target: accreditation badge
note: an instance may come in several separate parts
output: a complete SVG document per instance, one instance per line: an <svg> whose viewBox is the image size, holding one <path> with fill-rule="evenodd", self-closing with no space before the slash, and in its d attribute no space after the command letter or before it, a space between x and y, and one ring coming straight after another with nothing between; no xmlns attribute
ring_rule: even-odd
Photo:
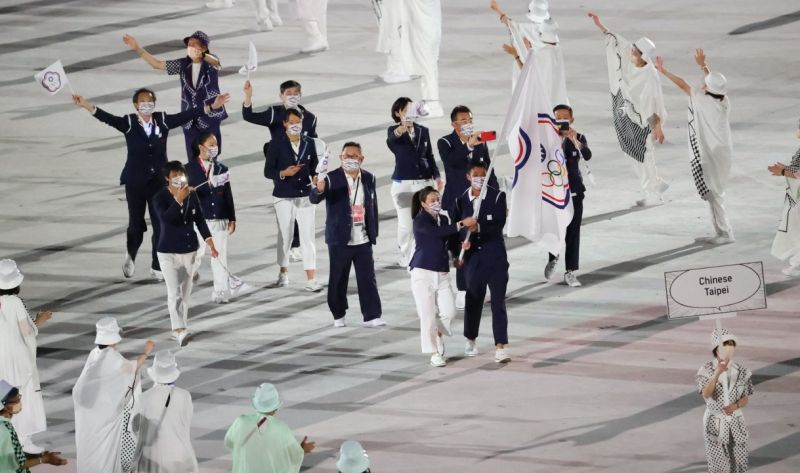
<svg viewBox="0 0 800 473"><path fill-rule="evenodd" d="M363 205L352 205L352 217L353 225L356 226L364 225L365 219L365 209Z"/></svg>

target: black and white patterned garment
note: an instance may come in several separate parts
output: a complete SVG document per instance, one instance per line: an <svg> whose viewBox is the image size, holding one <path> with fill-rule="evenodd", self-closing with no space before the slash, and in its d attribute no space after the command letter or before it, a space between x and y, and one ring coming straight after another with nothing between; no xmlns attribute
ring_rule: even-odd
<svg viewBox="0 0 800 473"><path fill-rule="evenodd" d="M14 452L14 456L18 466L21 466L25 464L27 457L22 447L17 434L10 420L3 418L0 422L4 426L2 427L8 429L10 436ZM15 473L30 473L30 470L26 468L20 468L15 471Z"/></svg>
<svg viewBox="0 0 800 473"><path fill-rule="evenodd" d="M723 377L730 373L735 381L731 384L729 396L730 404L734 404L745 396L753 395L752 372L738 363L733 362L726 373L717 382L712 397L706 400L706 409L703 422L703 428L708 469L709 473L739 473L746 472L748 468L748 454L747 441L749 436L745 420L740 409L730 416L726 416L723 411L725 404L723 381ZM716 366L715 361L709 361L699 369L696 375L698 390L701 394L704 386L712 378Z"/></svg>
<svg viewBox="0 0 800 473"><path fill-rule="evenodd" d="M793 173L800 173L800 149L793 155L790 164L786 167ZM788 182L788 177L787 179L786 197L789 205L789 210L793 209L797 205L797 201L793 195L792 196L791 188Z"/></svg>
<svg viewBox="0 0 800 473"><path fill-rule="evenodd" d="M692 153L692 157L690 163L693 180L698 193L703 200L707 200L710 192L705 182L702 168L700 150L697 136L697 132L694 125L695 117L693 108L690 101L689 112L689 121L688 125L689 135L689 142Z"/></svg>
<svg viewBox="0 0 800 473"><path fill-rule="evenodd" d="M632 103L624 98L622 91L622 65L623 57L616 52L616 75L619 83L617 93L611 92L613 122L620 146L624 153L640 163L644 162L648 137L652 131L649 125L643 127L643 121L640 114ZM619 41L614 34L607 33L610 41ZM635 117L635 120L630 117Z"/></svg>

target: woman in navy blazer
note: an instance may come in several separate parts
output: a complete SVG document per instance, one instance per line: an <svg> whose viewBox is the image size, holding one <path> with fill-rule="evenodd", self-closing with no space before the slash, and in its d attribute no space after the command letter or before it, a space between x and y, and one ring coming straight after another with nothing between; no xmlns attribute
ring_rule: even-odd
<svg viewBox="0 0 800 473"><path fill-rule="evenodd" d="M439 192L444 186L433 154L429 131L426 127L417 124L413 121L419 113L417 106L409 97L399 97L391 107L391 116L396 124L387 129L387 145L394 155L395 165L392 177L391 194L398 220L397 237L400 254L400 266L407 266L414 247L412 234L411 197L413 193L427 186L433 186L436 179Z"/></svg>
<svg viewBox="0 0 800 473"><path fill-rule="evenodd" d="M231 295L228 270L227 251L228 235L234 233L236 228L235 208L230 180L230 174L227 166L218 160L219 149L216 137L212 132L206 131L200 135L193 145L194 159L185 166L189 185L194 188L201 205L205 219L214 240L219 256L211 259L214 289L212 293L212 303L227 303ZM197 281L202 258L206 251L206 245L201 241L196 256L193 274L193 282Z"/></svg>
<svg viewBox="0 0 800 473"><path fill-rule="evenodd" d="M476 228L476 218L468 217L458 222L453 223L446 212L442 212L439 192L431 187L427 187L414 194L412 202L413 230L416 248L409 265L412 289L419 318L422 353L431 353L431 365L437 367L445 366L444 345L441 335L444 333L450 336L452 319L455 315L455 303L449 275L449 256L448 249L452 239L457 239L459 231L463 228Z"/></svg>
<svg viewBox="0 0 800 473"><path fill-rule="evenodd" d="M200 202L193 188L188 185L184 167L179 161L170 161L165 166L163 172L167 185L158 192L153 199L155 209L161 224L161 230L157 247L157 253L164 277L168 294L168 305L173 333L171 338L178 341L179 346L183 346L191 335L187 329L189 302L193 283L192 278L196 253L199 245L194 226L209 247L212 258L216 258L218 254L211 234L205 220Z"/></svg>
<svg viewBox="0 0 800 473"><path fill-rule="evenodd" d="M303 263L307 278L306 291L319 292L323 287L315 279L316 260L315 239L315 206L308 199L311 188L316 185L318 157L314 139L303 134L303 115L298 109L288 108L283 122L284 133L274 137L267 151L264 173L265 177L274 181L273 202L278 225L277 259L280 270L276 286L287 286L289 257L295 220L298 226Z"/></svg>

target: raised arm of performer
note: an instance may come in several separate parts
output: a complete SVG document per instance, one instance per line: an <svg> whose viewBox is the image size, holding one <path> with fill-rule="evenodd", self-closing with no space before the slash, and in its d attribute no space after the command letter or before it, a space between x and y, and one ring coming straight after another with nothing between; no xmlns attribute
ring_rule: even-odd
<svg viewBox="0 0 800 473"><path fill-rule="evenodd" d="M604 34L609 32L609 31L601 22L599 16L589 11L588 15L592 20L599 30Z"/></svg>
<svg viewBox="0 0 800 473"><path fill-rule="evenodd" d="M123 38L123 42L132 50L134 51L146 62L154 69L162 70L166 70L166 61L156 57L150 53L144 48L140 46L136 39L132 36L127 34ZM195 47L202 56L202 60L216 68L220 68L220 62L218 58L207 51L207 48L203 49L201 44L199 48L193 45L189 47ZM198 52L191 52L196 56Z"/></svg>

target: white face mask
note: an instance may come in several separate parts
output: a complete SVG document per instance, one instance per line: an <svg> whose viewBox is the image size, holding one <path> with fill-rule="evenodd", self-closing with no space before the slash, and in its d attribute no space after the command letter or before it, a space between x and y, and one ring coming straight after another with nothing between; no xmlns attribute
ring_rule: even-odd
<svg viewBox="0 0 800 473"><path fill-rule="evenodd" d="M295 136L299 135L302 131L302 124L292 124L288 126L287 131L289 135Z"/></svg>
<svg viewBox="0 0 800 473"><path fill-rule="evenodd" d="M342 164L342 168L346 171L355 171L359 169L360 165L359 160L355 159L343 159Z"/></svg>
<svg viewBox="0 0 800 473"><path fill-rule="evenodd" d="M284 98L284 103L287 108L297 108L299 105L301 96L299 95L285 95Z"/></svg>
<svg viewBox="0 0 800 473"><path fill-rule="evenodd" d="M146 116L150 116L153 114L155 107L155 102L140 102L137 108L141 115Z"/></svg>
<svg viewBox="0 0 800 473"><path fill-rule="evenodd" d="M187 54L190 58L194 59L198 59L203 56L202 55L202 51L198 48L192 46L188 46L187 49Z"/></svg>
<svg viewBox="0 0 800 473"><path fill-rule="evenodd" d="M170 181L170 185L176 189L180 189L184 187L187 183L187 181L185 175L180 175L182 176L177 176L172 178Z"/></svg>
<svg viewBox="0 0 800 473"><path fill-rule="evenodd" d="M469 123L465 123L460 126L461 133L466 136L471 136L474 132L474 128L473 124Z"/></svg>
<svg viewBox="0 0 800 473"><path fill-rule="evenodd" d="M485 182L485 176L473 176L471 179L471 184L472 188L477 189L479 189L478 190L482 188Z"/></svg>
<svg viewBox="0 0 800 473"><path fill-rule="evenodd" d="M212 159L212 160L218 156L219 151L218 147L214 146L212 147L207 147L207 159Z"/></svg>
<svg viewBox="0 0 800 473"><path fill-rule="evenodd" d="M434 214L438 214L440 213L442 209L441 203L440 201L436 201L430 204L429 203L428 209L430 213Z"/></svg>

